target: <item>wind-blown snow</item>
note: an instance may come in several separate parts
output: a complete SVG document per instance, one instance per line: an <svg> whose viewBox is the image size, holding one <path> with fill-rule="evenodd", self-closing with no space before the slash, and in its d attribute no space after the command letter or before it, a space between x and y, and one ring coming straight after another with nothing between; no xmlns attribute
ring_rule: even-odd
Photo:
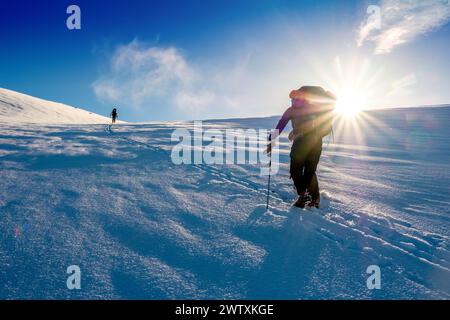
<svg viewBox="0 0 450 320"><path fill-rule="evenodd" d="M94 113L81 109L59 103L49 101L37 98L9 90L0 88L0 123L25 123L48 124L93 124L108 123L109 119Z"/></svg>
<svg viewBox="0 0 450 320"><path fill-rule="evenodd" d="M449 133L450 107L375 111L369 113L372 119L357 134L351 130L336 129L334 142L324 144L323 156L318 171L323 201L322 208L303 210L291 207L294 194L288 172L288 142L283 135L280 171L273 179L270 211L265 210L266 177L259 177L259 166L217 165L173 165L170 156L172 130L182 127L191 128L191 122L115 125L111 134L101 125L78 126L4 125L0 131L0 298L131 298L154 299L232 298L267 299L331 298L374 299L446 299L450 298L449 209ZM276 118L210 121L205 127L268 128L275 124ZM71 265L79 265L82 273L82 290L69 291L66 286L66 268ZM377 264L381 269L381 290L369 290L366 285L366 267Z"/></svg>

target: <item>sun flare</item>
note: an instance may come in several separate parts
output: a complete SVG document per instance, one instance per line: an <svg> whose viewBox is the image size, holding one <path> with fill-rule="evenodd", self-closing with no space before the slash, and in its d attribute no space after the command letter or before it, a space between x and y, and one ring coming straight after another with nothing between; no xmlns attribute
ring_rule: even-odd
<svg viewBox="0 0 450 320"><path fill-rule="evenodd" d="M337 112L350 117L356 116L357 114L367 106L367 98L365 94L357 90L353 90L344 90L337 93L336 110Z"/></svg>

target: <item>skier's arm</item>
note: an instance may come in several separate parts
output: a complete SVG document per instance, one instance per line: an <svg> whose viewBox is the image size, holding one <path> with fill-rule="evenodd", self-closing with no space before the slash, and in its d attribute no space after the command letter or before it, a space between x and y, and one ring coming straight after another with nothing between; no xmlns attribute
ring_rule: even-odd
<svg viewBox="0 0 450 320"><path fill-rule="evenodd" d="M270 134L268 139L269 141L266 151L267 154L270 154L272 150L272 144L275 139L279 136L286 126L290 120L291 116L290 113L290 109L292 108L288 108L284 113L278 123L273 133Z"/></svg>
<svg viewBox="0 0 450 320"><path fill-rule="evenodd" d="M271 140L276 139L276 138L284 129L290 120L291 117L290 112L291 108L288 108L284 113L278 123L273 134L271 134L269 140Z"/></svg>

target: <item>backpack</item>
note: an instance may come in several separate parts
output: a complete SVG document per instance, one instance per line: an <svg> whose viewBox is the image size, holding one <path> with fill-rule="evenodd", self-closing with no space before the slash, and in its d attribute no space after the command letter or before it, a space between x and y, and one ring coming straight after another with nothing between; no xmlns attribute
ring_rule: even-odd
<svg viewBox="0 0 450 320"><path fill-rule="evenodd" d="M332 127L334 115L334 103L328 103L324 105L317 108L321 109L317 112L315 122L315 129L318 135L322 138L332 133L333 128Z"/></svg>
<svg viewBox="0 0 450 320"><path fill-rule="evenodd" d="M303 108L308 108L301 125L298 130L294 130L289 134L289 139L293 140L300 135L303 135L307 133L311 133L318 137L322 138L328 135L332 132L332 127L335 103L336 98L330 91L325 91L322 87L310 86L305 86L290 93L290 97L300 97L310 103Z"/></svg>

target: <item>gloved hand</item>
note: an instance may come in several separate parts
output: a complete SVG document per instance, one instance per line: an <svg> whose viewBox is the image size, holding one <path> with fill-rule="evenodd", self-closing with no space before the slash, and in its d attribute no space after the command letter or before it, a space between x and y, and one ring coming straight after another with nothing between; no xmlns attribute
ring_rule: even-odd
<svg viewBox="0 0 450 320"><path fill-rule="evenodd" d="M266 154L270 155L272 151L272 142L269 142L265 151Z"/></svg>

